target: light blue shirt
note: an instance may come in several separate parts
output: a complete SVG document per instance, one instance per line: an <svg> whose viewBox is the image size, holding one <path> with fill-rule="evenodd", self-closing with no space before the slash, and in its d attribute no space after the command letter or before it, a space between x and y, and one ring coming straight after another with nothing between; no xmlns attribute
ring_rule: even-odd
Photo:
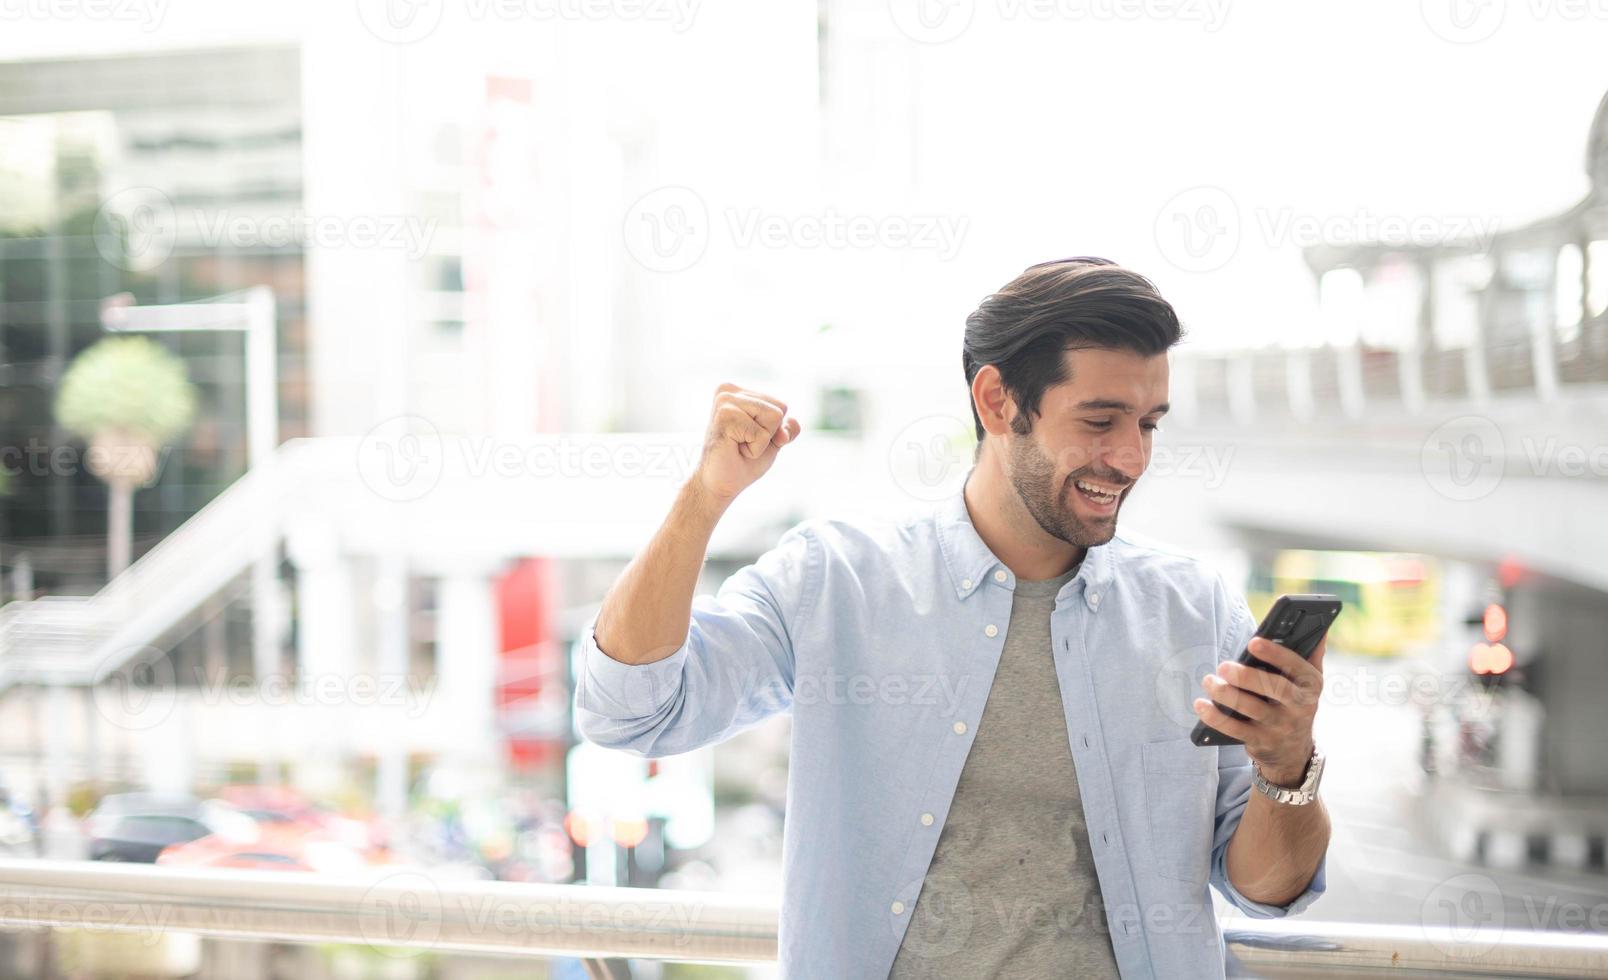
<svg viewBox="0 0 1608 980"><path fill-rule="evenodd" d="M886 978L919 896L1004 645L1016 579L977 535L960 491L939 505L901 522L856 524L815 518L788 529L775 547L725 581L716 595L695 597L687 642L666 660L630 667L603 654L588 621L574 704L581 732L595 743L648 756L676 754L722 740L781 710L793 713L779 941L783 974L791 980ZM1188 741L1200 678L1243 649L1256 628L1245 602L1198 561L1133 543L1121 535L1089 551L1077 574L1058 592L1051 622L1052 649L1092 851L1116 955L1123 978L1223 978L1225 951L1208 884L1252 918L1273 918L1300 911L1325 890L1325 857L1305 892L1282 908L1248 900L1226 878L1225 853L1253 790L1251 765L1242 747L1200 748Z"/></svg>

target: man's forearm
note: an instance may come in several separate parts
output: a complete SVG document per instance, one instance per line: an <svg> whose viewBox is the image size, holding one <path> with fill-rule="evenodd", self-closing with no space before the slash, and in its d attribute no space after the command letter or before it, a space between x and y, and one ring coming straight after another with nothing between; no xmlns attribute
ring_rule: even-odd
<svg viewBox="0 0 1608 980"><path fill-rule="evenodd" d="M1253 790L1241 820L1229 844L1226 857L1227 876L1237 890L1250 900L1278 906L1285 905L1300 895L1309 885L1327 848L1330 836L1330 820L1321 799L1302 806L1277 803Z"/></svg>
<svg viewBox="0 0 1608 980"><path fill-rule="evenodd" d="M605 597L594 628L598 647L612 659L632 665L655 662L671 655L684 644L690 624L692 600L712 532L729 503L706 493L695 476L681 487L669 514L644 550L633 559Z"/></svg>

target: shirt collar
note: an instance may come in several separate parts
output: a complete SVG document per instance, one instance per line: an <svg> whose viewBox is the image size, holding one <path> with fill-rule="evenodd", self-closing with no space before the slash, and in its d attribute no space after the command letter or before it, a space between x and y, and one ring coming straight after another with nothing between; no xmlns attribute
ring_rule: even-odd
<svg viewBox="0 0 1608 980"><path fill-rule="evenodd" d="M965 501L963 480L960 487L942 502L936 514L938 539L957 595L962 600L982 586L995 571L1003 570L1007 578L1001 584L1014 589L1014 576L991 551L975 529ZM1083 587L1085 603L1095 609L1112 577L1112 563L1109 544L1087 548L1081 567L1065 588Z"/></svg>

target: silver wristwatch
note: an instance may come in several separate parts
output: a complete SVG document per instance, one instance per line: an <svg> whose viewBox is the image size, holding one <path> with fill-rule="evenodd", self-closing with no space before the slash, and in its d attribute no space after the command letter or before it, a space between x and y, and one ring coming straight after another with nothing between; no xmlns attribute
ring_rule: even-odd
<svg viewBox="0 0 1608 980"><path fill-rule="evenodd" d="M1304 781L1298 787L1282 787L1271 784L1264 778L1259 765L1253 765L1255 789L1275 802L1290 805L1305 805L1310 803L1316 798L1324 764L1324 755L1314 746L1313 754L1309 760Z"/></svg>

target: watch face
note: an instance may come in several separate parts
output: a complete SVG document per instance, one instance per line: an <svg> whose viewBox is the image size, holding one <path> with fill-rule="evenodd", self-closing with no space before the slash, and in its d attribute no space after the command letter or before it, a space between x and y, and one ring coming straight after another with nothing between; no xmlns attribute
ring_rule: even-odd
<svg viewBox="0 0 1608 980"><path fill-rule="evenodd" d="M1303 784L1303 788L1309 792L1315 792L1321 779L1322 772L1324 765L1324 758L1315 752L1307 777Z"/></svg>

